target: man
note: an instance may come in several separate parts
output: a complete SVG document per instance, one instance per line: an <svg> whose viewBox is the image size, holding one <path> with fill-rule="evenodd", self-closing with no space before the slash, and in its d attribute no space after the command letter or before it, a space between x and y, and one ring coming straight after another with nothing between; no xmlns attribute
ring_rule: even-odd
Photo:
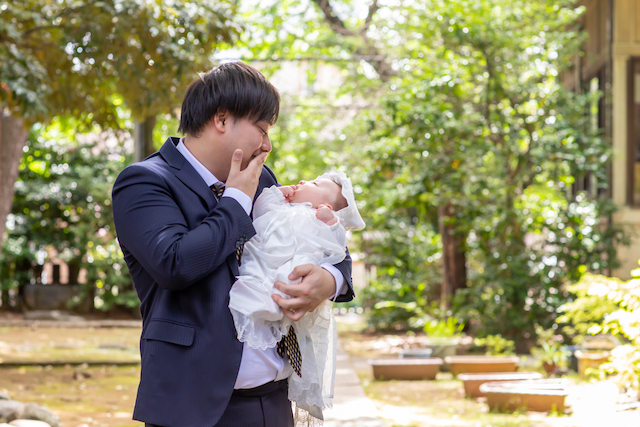
<svg viewBox="0 0 640 427"><path fill-rule="evenodd" d="M179 130L187 135L183 138L170 137L158 152L141 162L129 166L117 178L113 191L114 220L119 241L141 303L143 326L140 348L142 361L141 378L133 417L149 426L184 427L293 426L293 421L286 381L292 370L287 358L283 359L275 349L257 350L240 344L228 306L230 289L238 273L238 262L243 244L255 234L250 215L253 199L266 187L277 184L276 176L263 164L272 147L268 133L278 117L280 100L277 90L256 70L241 62L223 64L204 74L190 85L183 101ZM292 298L273 297L288 318L297 320L327 299L338 294L337 301L348 301L354 297L350 282L351 264L348 257L336 266L297 266L288 279L304 278L298 286L277 282L275 287Z"/></svg>

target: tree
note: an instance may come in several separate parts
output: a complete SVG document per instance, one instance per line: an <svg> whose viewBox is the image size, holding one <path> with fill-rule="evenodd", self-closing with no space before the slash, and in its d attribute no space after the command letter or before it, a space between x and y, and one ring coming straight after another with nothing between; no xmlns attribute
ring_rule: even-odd
<svg viewBox="0 0 640 427"><path fill-rule="evenodd" d="M56 116L73 115L88 129L97 124L106 128L119 128L116 109L121 99L132 112L133 119L141 124L145 134L150 136L155 115L161 112L172 112L182 97L182 88L197 76L197 72L210 68L210 55L218 43L232 41L241 28L233 21L234 8L232 1L187 3L170 0L151 2L140 0L94 0L72 1L25 0L0 4L0 137L0 236L4 236L5 218L10 210L14 184L23 147L28 133L25 129L34 123L47 121Z"/></svg>
<svg viewBox="0 0 640 427"><path fill-rule="evenodd" d="M356 105L374 102L387 87L387 83L399 76L398 62L394 59L398 53L396 43L386 39L380 30L388 29L387 24L397 17L388 20L380 19L378 12L382 9L384 15L407 15L404 6L398 7L383 6L376 0L366 6L343 2L329 2L325 0L312 0L304 2L283 1L274 3L268 14L258 16L250 15L250 20L258 30L245 39L254 56L279 60L300 60L304 64L304 58L312 58L312 62L305 65L315 71L322 61L336 62L352 75L349 82L338 92L349 100L340 113L344 117L353 118L362 108ZM442 206L433 212L439 213L443 252L441 283L442 301L445 306L455 291L466 286L466 261L464 247L464 238L447 219L452 217L452 204L445 200ZM331 113L330 100L335 97L327 96L324 113L326 117L342 117ZM344 138L345 134L334 125L334 137ZM314 93L313 97L322 99L322 94ZM287 102L283 106L286 115Z"/></svg>
<svg viewBox="0 0 640 427"><path fill-rule="evenodd" d="M366 9L353 2L320 0L304 3L280 2L280 15L255 18L282 24L261 27L270 42L254 47L253 53L266 59L284 51L289 58L340 58L344 80L337 93L369 105L336 133L345 136L341 160L351 161L349 171L363 190L361 194L368 230L389 243L374 245L389 254L385 282L405 284L422 282L402 274L410 269L392 267L421 261L425 271L436 259L424 243L433 239L399 239L394 233L429 236L415 227L429 225L441 234L443 261L445 277L455 272L444 292L446 300L457 290L454 305L480 334L503 333L512 337L534 333L532 319L546 326L553 322L556 308L567 298L561 286L589 270L601 271L616 266L615 245L624 240L621 230L605 220L615 207L595 194L571 194L571 183L589 173L602 191L608 186L605 167L611 153L608 142L590 125L589 108L600 94L567 92L560 83L558 75L570 65L584 38L575 24L582 11L574 1L474 0L452 2L440 0L395 3L371 2ZM397 250L399 241L425 256L415 257ZM387 74L375 64L382 59L394 73ZM428 286L411 286L422 298ZM378 52L371 56L370 45Z"/></svg>
<svg viewBox="0 0 640 427"><path fill-rule="evenodd" d="M4 307L10 307L9 290L18 290L21 285L37 281L37 266L43 262L46 253L53 248L57 259L64 261L70 268L69 283L77 286L80 269L86 269L86 284L79 287L81 296L77 302L87 300L104 309L110 308L115 304L130 308L137 307L139 302L115 237L111 208L111 185L118 173L131 160L125 149L115 136L93 134L90 138L76 133L77 124L73 121L55 119L47 129L38 124L33 126L21 159L12 212L8 217L7 239L0 258L0 280Z"/></svg>

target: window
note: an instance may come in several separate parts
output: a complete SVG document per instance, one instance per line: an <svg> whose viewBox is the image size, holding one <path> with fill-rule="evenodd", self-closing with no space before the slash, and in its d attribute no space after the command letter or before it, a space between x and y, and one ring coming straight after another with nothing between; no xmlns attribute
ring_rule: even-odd
<svg viewBox="0 0 640 427"><path fill-rule="evenodd" d="M600 92L601 96L597 100L592 102L585 114L589 116L592 129L599 131L604 137L605 125L605 89L604 85L605 79L604 77L605 69L601 68L599 72L597 72L593 78L583 81L581 88L583 93L588 92L593 93ZM607 197L607 190L602 185L598 185L598 181L592 173L587 172L574 177L575 180L571 187L571 191L574 198L580 192L585 192L590 197Z"/></svg>
<svg viewBox="0 0 640 427"><path fill-rule="evenodd" d="M632 58L629 62L628 92L628 170L627 201L629 205L640 207L640 58Z"/></svg>

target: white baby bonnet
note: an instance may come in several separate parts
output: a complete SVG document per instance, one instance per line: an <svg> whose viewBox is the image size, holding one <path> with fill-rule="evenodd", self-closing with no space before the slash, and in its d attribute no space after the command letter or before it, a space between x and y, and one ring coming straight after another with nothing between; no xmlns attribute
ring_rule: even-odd
<svg viewBox="0 0 640 427"><path fill-rule="evenodd" d="M317 179L327 179L339 184L342 188L342 196L346 199L348 206L335 212L346 230L359 230L364 228L365 224L358 210L356 203L352 184L350 179L342 172L329 172L319 175Z"/></svg>

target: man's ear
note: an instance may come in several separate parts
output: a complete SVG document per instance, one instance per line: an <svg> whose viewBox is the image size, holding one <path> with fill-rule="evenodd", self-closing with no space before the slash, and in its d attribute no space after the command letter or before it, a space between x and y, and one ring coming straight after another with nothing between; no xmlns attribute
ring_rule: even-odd
<svg viewBox="0 0 640 427"><path fill-rule="evenodd" d="M220 133L224 133L224 132L226 128L226 124L229 119L229 115L228 112L224 111L219 111L214 115L213 119L213 123L216 128Z"/></svg>

